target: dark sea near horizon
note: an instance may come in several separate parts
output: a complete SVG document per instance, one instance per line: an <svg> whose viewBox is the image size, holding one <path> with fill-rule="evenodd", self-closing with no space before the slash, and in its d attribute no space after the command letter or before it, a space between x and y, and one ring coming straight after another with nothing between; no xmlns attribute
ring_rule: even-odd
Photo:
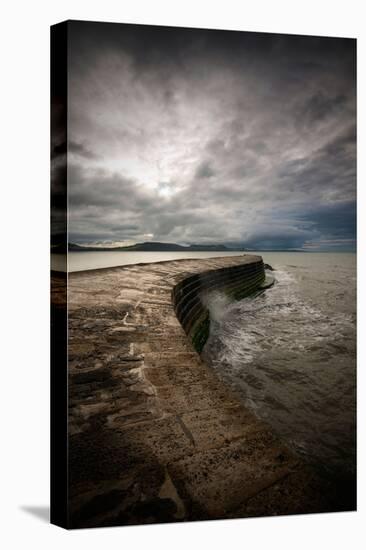
<svg viewBox="0 0 366 550"><path fill-rule="evenodd" d="M275 432L308 461L330 475L351 483L355 481L356 459L356 255L352 253L253 252L247 253L260 254L265 262L273 266L276 282L274 286L258 296L229 304L221 294L211 297L209 305L212 320L210 336L203 353L205 359L225 383L232 387L244 404L272 427ZM217 256L238 255L243 253L197 252L71 252L69 256L69 271L73 271L184 258L204 258Z"/></svg>

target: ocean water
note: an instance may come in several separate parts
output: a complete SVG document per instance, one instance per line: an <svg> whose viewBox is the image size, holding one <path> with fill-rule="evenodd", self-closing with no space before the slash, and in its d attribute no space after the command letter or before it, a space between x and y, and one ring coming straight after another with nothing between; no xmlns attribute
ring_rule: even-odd
<svg viewBox="0 0 366 550"><path fill-rule="evenodd" d="M222 379L234 389L246 406L272 427L275 432L308 461L325 472L352 481L355 475L356 433L356 255L351 253L262 253L264 261L272 265L276 281L274 286L258 296L229 304L221 294L212 295L209 300L212 321L210 335L203 352L205 359Z"/></svg>

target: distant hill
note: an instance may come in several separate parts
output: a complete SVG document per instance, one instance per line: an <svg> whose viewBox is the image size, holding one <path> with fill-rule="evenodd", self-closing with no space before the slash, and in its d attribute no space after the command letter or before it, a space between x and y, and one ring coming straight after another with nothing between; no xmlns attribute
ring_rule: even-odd
<svg viewBox="0 0 366 550"><path fill-rule="evenodd" d="M166 251L170 252L174 251L181 252L199 251L216 252L222 251L220 252L244 251L244 248L234 248L219 244L192 244L185 246L174 243L150 242L142 242L130 246L120 247L102 247L84 246L72 243L69 243L68 248L69 251L76 251L78 252L87 251L152 251L161 252ZM52 252L56 252L55 248Z"/></svg>

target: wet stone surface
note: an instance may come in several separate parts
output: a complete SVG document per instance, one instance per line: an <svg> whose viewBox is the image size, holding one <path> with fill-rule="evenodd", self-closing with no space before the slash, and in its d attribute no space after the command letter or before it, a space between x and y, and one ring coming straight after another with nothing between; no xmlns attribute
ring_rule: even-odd
<svg viewBox="0 0 366 550"><path fill-rule="evenodd" d="M326 511L328 505L312 473L270 431L267 427L241 405L236 395L222 384L200 358L176 316L172 300L172 289L187 277L226 267L228 275L245 264L258 264L262 258L244 255L239 257L175 261L73 273L69 275L68 301L69 329L68 373L69 377L69 465L70 527L150 523L289 513Z"/></svg>

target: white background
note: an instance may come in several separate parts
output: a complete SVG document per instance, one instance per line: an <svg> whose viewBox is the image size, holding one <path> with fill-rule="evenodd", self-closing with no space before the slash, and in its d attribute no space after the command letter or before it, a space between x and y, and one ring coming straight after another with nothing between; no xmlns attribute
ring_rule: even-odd
<svg viewBox="0 0 366 550"><path fill-rule="evenodd" d="M1 131L0 210L2 259L0 313L1 330L0 443L0 543L2 548L89 548L156 548L243 547L291 549L364 548L361 537L365 520L365 412L365 378L362 372L365 355L361 334L365 319L365 293L361 287L365 269L363 252L364 224L361 213L365 204L363 191L364 153L365 75L365 26L361 1L316 0L216 2L199 0L164 1L154 0L137 1L83 0L20 1L2 2L1 13L0 117ZM65 19L78 19L279 32L357 37L359 54L359 178L359 400L359 512L352 513L227 521L140 527L100 529L68 532L48 524L46 508L49 502L49 157L49 26Z"/></svg>

